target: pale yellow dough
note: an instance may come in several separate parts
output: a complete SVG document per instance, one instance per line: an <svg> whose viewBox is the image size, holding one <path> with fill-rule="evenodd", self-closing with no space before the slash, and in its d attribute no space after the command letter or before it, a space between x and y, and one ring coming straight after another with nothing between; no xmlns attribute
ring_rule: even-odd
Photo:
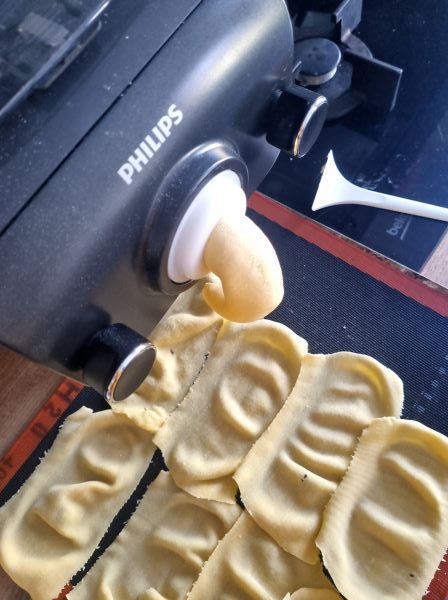
<svg viewBox="0 0 448 600"><path fill-rule="evenodd" d="M232 476L252 445L263 432L283 405L298 377L302 358L307 349L307 343L284 326L267 320L244 325L225 322L206 364L196 382L183 402L154 437L155 444L160 447L174 479L178 485L195 496L227 502L234 502L236 486Z"/></svg>
<svg viewBox="0 0 448 600"><path fill-rule="evenodd" d="M341 600L340 595L336 591L325 589L319 589L303 588L291 594L287 594L283 600Z"/></svg>
<svg viewBox="0 0 448 600"><path fill-rule="evenodd" d="M288 591L303 588L334 589L323 573L320 564L311 566L303 562L282 550L271 537L258 527L248 514L244 512L229 532L219 544L204 567L192 590L187 596L188 600L282 600ZM313 596L313 600L320 597Z"/></svg>
<svg viewBox="0 0 448 600"><path fill-rule="evenodd" d="M122 402L111 402L111 407L115 412L125 414L139 426L154 433L183 399L200 371L215 340L223 319L212 310L202 298L202 291L205 282L200 282L192 288L180 294L169 310L150 335L149 338L157 349L157 358L149 376L136 392Z"/></svg>
<svg viewBox="0 0 448 600"><path fill-rule="evenodd" d="M161 472L145 494L136 511L120 534L77 587L67 596L71 600L183 600L196 579L204 563L209 557L219 541L231 527L241 513L240 507L196 499L177 488L168 473Z"/></svg>
<svg viewBox="0 0 448 600"><path fill-rule="evenodd" d="M448 544L448 438L416 422L386 418L376 420L364 431L349 469L326 509L322 528L316 541L322 552L324 562L341 593L349 600L420 600L425 593L434 573L442 558Z"/></svg>
<svg viewBox="0 0 448 600"><path fill-rule="evenodd" d="M148 466L155 449L148 434L134 425L126 416L115 414L109 410L93 414L90 409L83 407L67 419L51 449L34 472L15 496L0 509L0 564L18 585L29 593L34 600L49 600L58 596L61 589L84 564L96 547L115 515L130 495Z"/></svg>
<svg viewBox="0 0 448 600"><path fill-rule="evenodd" d="M275 539L287 551L309 563L317 562L319 556L315 541L321 525L323 510L345 473L361 432L373 418L388 415L400 416L403 402L402 382L397 375L370 357L346 352L329 355L309 355L304 358L298 382L285 405L268 430L252 448L234 476L239 487L244 504L257 523Z"/></svg>
<svg viewBox="0 0 448 600"><path fill-rule="evenodd" d="M284 293L282 270L274 248L264 233L247 217L227 217L220 220L210 236L204 252L204 262L207 268L218 277L218 281L210 282L205 285L203 294L206 301L217 313L234 322L249 322L264 318L280 304Z"/></svg>

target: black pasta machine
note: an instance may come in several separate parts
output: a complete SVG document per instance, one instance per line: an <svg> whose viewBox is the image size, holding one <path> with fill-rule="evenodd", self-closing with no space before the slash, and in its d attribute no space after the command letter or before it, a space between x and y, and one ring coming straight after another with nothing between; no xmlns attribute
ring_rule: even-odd
<svg viewBox="0 0 448 600"><path fill-rule="evenodd" d="M168 265L172 241L188 209L208 183L226 172L229 182L250 195L268 173L281 148L298 157L306 153L318 135L326 116L326 98L294 83L293 26L284 0L18 0L4 3L0 9L0 343L37 362L81 382L87 383L110 399L121 399L136 389L152 365L155 350L145 338L177 295L191 284L191 279L172 275Z"/></svg>

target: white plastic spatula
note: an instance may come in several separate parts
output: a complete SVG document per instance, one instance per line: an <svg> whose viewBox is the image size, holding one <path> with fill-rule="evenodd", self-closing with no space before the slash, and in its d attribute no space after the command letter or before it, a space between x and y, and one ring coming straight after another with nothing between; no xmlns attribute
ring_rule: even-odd
<svg viewBox="0 0 448 600"><path fill-rule="evenodd" d="M314 211L330 206L342 204L352 204L365 205L374 207L448 222L448 208L438 206L365 189L349 182L340 173L336 165L332 151L330 151L312 207Z"/></svg>

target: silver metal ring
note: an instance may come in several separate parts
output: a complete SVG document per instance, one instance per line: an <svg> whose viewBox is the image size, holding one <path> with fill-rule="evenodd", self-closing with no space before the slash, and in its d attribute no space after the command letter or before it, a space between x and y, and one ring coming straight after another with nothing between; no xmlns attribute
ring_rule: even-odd
<svg viewBox="0 0 448 600"><path fill-rule="evenodd" d="M327 100L325 96L319 95L310 107L308 111L294 140L293 151L294 158L299 156L300 144L305 131L308 125L315 114L324 104L327 104Z"/></svg>
<svg viewBox="0 0 448 600"><path fill-rule="evenodd" d="M298 79L299 83L305 86L316 86L321 85L329 81L333 78L337 71L339 64L327 73L316 75L311 75L302 73L304 72L299 72Z"/></svg>
<svg viewBox="0 0 448 600"><path fill-rule="evenodd" d="M109 402L114 401L114 396L115 390L119 382L122 375L127 368L135 359L148 350L152 348L155 349L154 345L149 341L139 345L135 347L133 351L129 354L126 357L119 366L115 372L111 380L107 389L106 396L106 400Z"/></svg>

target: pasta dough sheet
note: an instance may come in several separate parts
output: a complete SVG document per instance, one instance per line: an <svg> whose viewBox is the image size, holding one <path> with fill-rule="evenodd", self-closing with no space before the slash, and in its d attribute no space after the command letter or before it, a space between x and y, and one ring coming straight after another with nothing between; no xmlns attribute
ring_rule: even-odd
<svg viewBox="0 0 448 600"><path fill-rule="evenodd" d="M206 365L184 401L156 434L154 441L161 449L172 476L179 486L195 496L233 503L237 489L232 476L252 445L263 432L283 405L298 377L302 358L308 348L306 342L284 326L267 320L246 324L237 324L226 322L221 329Z"/></svg>
<svg viewBox="0 0 448 600"><path fill-rule="evenodd" d="M310 566L282 550L271 537L258 527L247 512L244 512L230 531L219 544L204 567L191 592L187 595L188 600L282 600L288 591L302 588L315 588L319 590L334 590L333 586L324 575L320 564ZM328 600L326 596L306 596L302 598L324 598ZM331 598L336 600L337 595Z"/></svg>
<svg viewBox="0 0 448 600"><path fill-rule="evenodd" d="M149 375L137 391L123 401L109 403L115 412L125 414L139 426L154 433L183 399L200 371L210 350L214 343L223 319L212 310L202 298L202 290L206 279L180 295L150 335L149 339L157 347L157 358Z"/></svg>
<svg viewBox="0 0 448 600"><path fill-rule="evenodd" d="M147 432L137 427L124 415L118 415L109 410L92 414L90 409L83 407L67 419L53 445L40 464L16 495L0 509L0 564L18 585L29 593L34 600L48 600L56 597L67 582L81 568L97 546L114 516L129 497L146 470L155 449Z"/></svg>
<svg viewBox="0 0 448 600"><path fill-rule="evenodd" d="M319 589L303 588L297 591L292 594L287 594L283 600L340 600L341 598L337 592L333 590L323 589Z"/></svg>
<svg viewBox="0 0 448 600"><path fill-rule="evenodd" d="M442 558L448 544L448 438L416 422L385 418L376 420L363 433L352 462L342 482L325 510L323 525L317 540L324 562L341 593L349 600L420 600L425 593L434 573Z"/></svg>
<svg viewBox="0 0 448 600"><path fill-rule="evenodd" d="M373 418L389 415L400 416L403 402L403 387L399 377L372 358L347 352L328 355L309 355L304 358L298 382L284 407L266 432L253 447L235 474L244 504L257 523L266 531L287 551L309 563L317 563L319 556L315 541L321 525L323 510L347 469L359 436Z"/></svg>
<svg viewBox="0 0 448 600"><path fill-rule="evenodd" d="M212 553L218 542L232 526L242 511L239 507L196 499L177 488L168 473L161 472L149 488L134 514L120 534L83 580L67 597L71 600L84 600L88 598L99 600L183 600L196 579L204 563Z"/></svg>

